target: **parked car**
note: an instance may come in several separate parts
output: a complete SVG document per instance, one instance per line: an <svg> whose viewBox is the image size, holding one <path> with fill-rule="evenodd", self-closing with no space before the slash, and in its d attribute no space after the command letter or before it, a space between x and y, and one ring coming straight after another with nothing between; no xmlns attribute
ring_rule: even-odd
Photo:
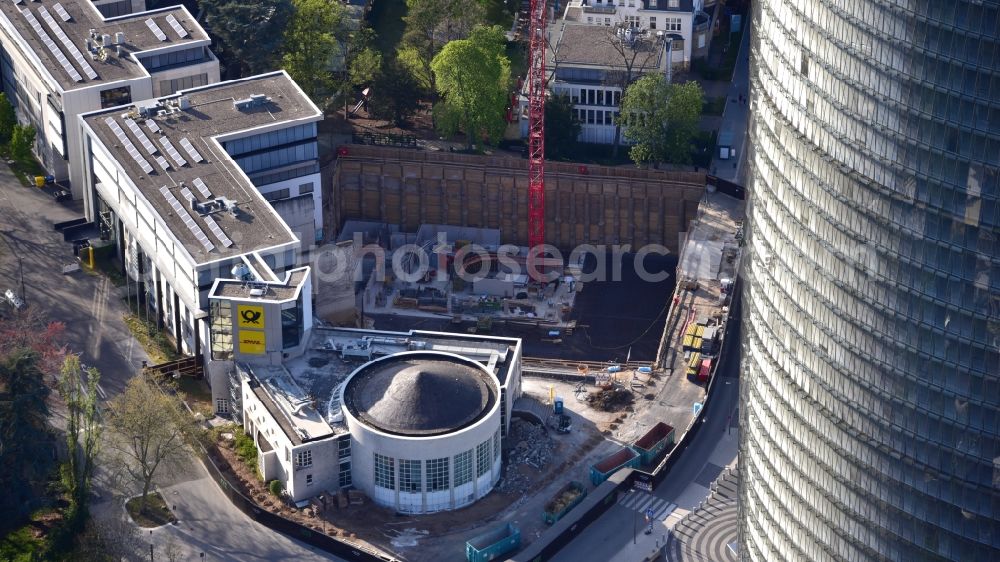
<svg viewBox="0 0 1000 562"><path fill-rule="evenodd" d="M19 296L11 289L7 289L4 294L5 300L16 310L21 310L25 308L26 304L23 299Z"/></svg>

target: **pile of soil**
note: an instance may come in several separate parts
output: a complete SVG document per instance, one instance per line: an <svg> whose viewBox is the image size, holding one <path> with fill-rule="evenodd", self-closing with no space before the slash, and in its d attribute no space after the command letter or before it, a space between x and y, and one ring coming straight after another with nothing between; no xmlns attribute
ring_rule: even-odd
<svg viewBox="0 0 1000 562"><path fill-rule="evenodd" d="M632 392L622 389L602 389L591 393L587 397L587 403L593 408L608 412L615 412L623 410L632 405L634 398Z"/></svg>

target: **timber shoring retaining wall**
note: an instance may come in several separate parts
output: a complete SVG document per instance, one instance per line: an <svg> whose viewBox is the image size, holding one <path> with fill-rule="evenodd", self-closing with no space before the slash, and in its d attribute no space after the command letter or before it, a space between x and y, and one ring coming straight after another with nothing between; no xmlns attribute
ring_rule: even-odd
<svg viewBox="0 0 1000 562"><path fill-rule="evenodd" d="M482 156L443 152L356 145L341 146L332 175L332 218L337 226L352 218L400 225L403 230L413 232L423 223L500 229L504 243L527 244L528 160L496 155ZM705 173L651 170L546 162L546 240L563 251L581 244L631 244L633 251L646 244L660 244L677 253L679 234L695 216L705 185Z"/></svg>

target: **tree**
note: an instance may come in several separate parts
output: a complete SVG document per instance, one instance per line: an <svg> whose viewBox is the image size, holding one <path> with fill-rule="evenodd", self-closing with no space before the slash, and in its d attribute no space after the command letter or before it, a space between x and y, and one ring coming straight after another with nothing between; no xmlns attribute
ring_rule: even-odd
<svg viewBox="0 0 1000 562"><path fill-rule="evenodd" d="M331 66L341 49L336 33L342 30L343 9L340 3L327 0L293 0L294 13L284 34L285 52L282 60L284 67L307 95L315 101L317 96L329 93L332 89L332 79Z"/></svg>
<svg viewBox="0 0 1000 562"><path fill-rule="evenodd" d="M382 55L372 48L366 47L355 55L350 62L348 72L348 78L345 82L352 90L366 84L372 84L378 77L382 64ZM348 119L348 103L350 98L345 95L345 119Z"/></svg>
<svg viewBox="0 0 1000 562"><path fill-rule="evenodd" d="M646 75L630 86L623 97L620 117L617 122L624 126L626 137L635 143L630 152L630 156L636 164L645 164L665 161L681 164L689 163L691 158L690 149L691 138L695 135L702 108L702 89L696 81L683 84L668 84L661 74Z"/></svg>
<svg viewBox="0 0 1000 562"><path fill-rule="evenodd" d="M607 49L612 53L616 68L605 72L603 83L615 87L624 92L641 75L648 70L658 68L660 58L665 51L657 38L649 33L642 34L636 33L630 35L628 30L641 31L624 22L620 21L612 26L603 26L599 28L597 41L598 48ZM617 157L621 139L621 126L616 122L613 150L613 157Z"/></svg>
<svg viewBox="0 0 1000 562"><path fill-rule="evenodd" d="M554 159L565 157L571 154L575 148L582 126L575 116L572 102L567 95L551 96L546 99L544 116L545 122L545 156Z"/></svg>
<svg viewBox="0 0 1000 562"><path fill-rule="evenodd" d="M81 368L79 357L75 355L68 355L64 360L59 383L59 393L67 407L66 429L67 459L61 468L61 479L65 490L69 496L77 515L85 516L87 509L87 503L101 431L98 416L99 412L97 404L97 387L100 377L99 372L94 367L85 371Z"/></svg>
<svg viewBox="0 0 1000 562"><path fill-rule="evenodd" d="M15 125L17 125L17 121L14 107L7 98L5 93L0 92L0 144L6 144L11 138Z"/></svg>
<svg viewBox="0 0 1000 562"><path fill-rule="evenodd" d="M431 69L432 61L444 45L451 41L468 37L476 25L484 22L485 12L481 2L471 2L467 0L407 0L407 14L404 18L406 25L406 31L403 36L400 52L406 66L410 67L416 76L427 79L427 91L433 91L435 77Z"/></svg>
<svg viewBox="0 0 1000 562"><path fill-rule="evenodd" d="M468 39L450 41L433 60L432 65L438 93L445 99L434 106L435 123L443 133L450 136L460 128L466 133L469 148L481 145L483 138L496 139L501 137L506 126L505 119L510 78L510 63L505 54L506 39L503 29L498 26L490 27L479 26L474 29Z"/></svg>
<svg viewBox="0 0 1000 562"><path fill-rule="evenodd" d="M429 59L426 63L419 49L412 46L398 48L396 56L396 62L410 74L419 86L421 91L429 94L433 94L434 84L433 73L430 68Z"/></svg>
<svg viewBox="0 0 1000 562"><path fill-rule="evenodd" d="M0 464L3 468L0 475L0 531L8 530L17 524L21 519L40 505L39 498L43 497L48 477L53 466L53 452L48 417L49 412L46 401L49 393L38 365L39 356L29 349L18 349L0 358Z"/></svg>
<svg viewBox="0 0 1000 562"><path fill-rule="evenodd" d="M205 26L214 38L213 49L223 59L227 77L236 78L256 74L272 69L282 48L284 33L293 12L292 0L201 0L199 6L203 9Z"/></svg>
<svg viewBox="0 0 1000 562"><path fill-rule="evenodd" d="M420 107L420 94L423 89L420 83L406 67L397 60L390 60L384 65L382 70L374 82L370 96L369 112L372 117L392 121L396 126L401 127L405 126L408 120Z"/></svg>
<svg viewBox="0 0 1000 562"><path fill-rule="evenodd" d="M21 125L14 125L12 132L10 143L10 152L12 159L19 161L25 161L31 159L31 151L34 144L36 132L35 128L30 125L23 126Z"/></svg>
<svg viewBox="0 0 1000 562"><path fill-rule="evenodd" d="M186 435L192 424L191 419L184 414L175 398L167 395L140 374L129 380L123 393L112 399L107 408L107 425L115 434L105 442L112 454L108 459L114 471L129 478L141 487L140 513L145 510L147 498L158 469L178 463L184 456Z"/></svg>

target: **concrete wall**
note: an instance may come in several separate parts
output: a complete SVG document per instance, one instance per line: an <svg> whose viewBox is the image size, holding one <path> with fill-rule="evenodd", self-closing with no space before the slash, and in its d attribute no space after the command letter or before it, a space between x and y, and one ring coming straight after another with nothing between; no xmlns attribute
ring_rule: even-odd
<svg viewBox="0 0 1000 562"><path fill-rule="evenodd" d="M338 227L350 218L400 224L404 230L415 231L420 224L429 223L501 229L503 243L527 244L528 160L505 156L481 156L357 145L343 147L333 171L331 214ZM623 167L616 168L549 162L546 166L546 241L565 250L581 244L632 244L633 248L652 243L662 244L674 252L678 251L678 235L695 216L705 184L704 172L666 172Z"/></svg>

